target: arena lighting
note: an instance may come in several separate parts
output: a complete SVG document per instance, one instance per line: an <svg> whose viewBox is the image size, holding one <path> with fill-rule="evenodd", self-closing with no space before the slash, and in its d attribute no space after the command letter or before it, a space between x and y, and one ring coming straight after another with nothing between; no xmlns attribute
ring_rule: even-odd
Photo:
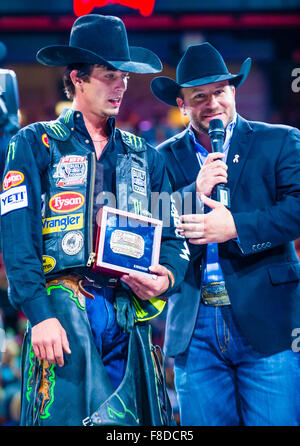
<svg viewBox="0 0 300 446"><path fill-rule="evenodd" d="M155 0L73 0L73 6L74 12L77 16L81 16L89 13L96 7L101 7L105 6L109 4L120 4L129 7L133 9L139 9L141 16L150 16L152 13L154 8Z"/></svg>
<svg viewBox="0 0 300 446"><path fill-rule="evenodd" d="M121 17L125 24L127 30L174 30L178 31L212 29L224 30L229 29L243 30L248 29L295 29L300 27L300 13L288 14L258 14L245 14L236 16L232 14L205 14L183 15L179 17L175 17L169 14L159 15L154 14L149 17L144 17L132 15L125 15ZM0 32L49 32L70 31L74 21L74 15L56 16L46 15L48 16L0 16Z"/></svg>

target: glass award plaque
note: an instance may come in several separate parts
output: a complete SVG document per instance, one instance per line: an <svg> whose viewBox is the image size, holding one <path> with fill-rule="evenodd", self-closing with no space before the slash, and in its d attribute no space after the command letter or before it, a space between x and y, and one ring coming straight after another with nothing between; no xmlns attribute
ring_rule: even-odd
<svg viewBox="0 0 300 446"><path fill-rule="evenodd" d="M159 259L162 229L162 221L152 218L105 206L97 213L96 224L97 229L95 257L92 270L115 277L118 277L125 273L136 272L143 274L150 275L149 267L159 263Z"/></svg>

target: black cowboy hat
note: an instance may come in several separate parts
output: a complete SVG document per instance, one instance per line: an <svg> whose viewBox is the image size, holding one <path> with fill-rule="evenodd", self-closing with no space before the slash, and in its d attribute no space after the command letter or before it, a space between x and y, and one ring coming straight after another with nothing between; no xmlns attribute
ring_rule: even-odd
<svg viewBox="0 0 300 446"><path fill-rule="evenodd" d="M161 101L173 106L177 106L176 99L181 88L198 86L226 80L231 84L237 87L244 82L249 72L252 60L248 58L244 61L238 74L234 75L229 72L221 55L210 43L206 42L201 44L189 46L179 62L176 71L176 81L170 78L162 76L153 79L151 83L151 89L153 94Z"/></svg>
<svg viewBox="0 0 300 446"><path fill-rule="evenodd" d="M70 35L69 45L53 45L45 47L39 50L36 57L39 63L49 66L65 66L76 63L102 64L110 66L122 71L137 73L156 73L162 71L162 65L160 59L150 50L140 47L129 46L125 26L122 20L114 16L106 16L95 14L89 14L78 18L73 24Z"/></svg>

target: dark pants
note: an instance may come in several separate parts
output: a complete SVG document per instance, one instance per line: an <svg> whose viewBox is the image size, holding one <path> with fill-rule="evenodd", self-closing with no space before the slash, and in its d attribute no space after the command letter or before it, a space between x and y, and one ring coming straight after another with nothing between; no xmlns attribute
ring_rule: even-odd
<svg viewBox="0 0 300 446"><path fill-rule="evenodd" d="M116 313L113 304L113 288L108 288L85 287L89 292L94 295L95 299L86 299L86 309L91 328L96 345L105 367L115 389L120 384L125 373L128 347L128 334L123 332L117 323L116 318Z"/></svg>

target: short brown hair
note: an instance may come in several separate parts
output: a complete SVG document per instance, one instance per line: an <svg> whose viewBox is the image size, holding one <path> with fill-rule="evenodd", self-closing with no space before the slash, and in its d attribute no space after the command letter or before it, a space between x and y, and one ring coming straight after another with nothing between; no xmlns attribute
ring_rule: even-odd
<svg viewBox="0 0 300 446"><path fill-rule="evenodd" d="M64 87L64 91L68 99L72 100L74 99L75 91L75 87L71 79L70 74L73 70L77 70L78 71L77 75L78 77L83 79L85 82L89 82L89 78L94 66L96 65L91 64L83 63L80 63L76 64L72 64L68 65L64 73L63 78Z"/></svg>

